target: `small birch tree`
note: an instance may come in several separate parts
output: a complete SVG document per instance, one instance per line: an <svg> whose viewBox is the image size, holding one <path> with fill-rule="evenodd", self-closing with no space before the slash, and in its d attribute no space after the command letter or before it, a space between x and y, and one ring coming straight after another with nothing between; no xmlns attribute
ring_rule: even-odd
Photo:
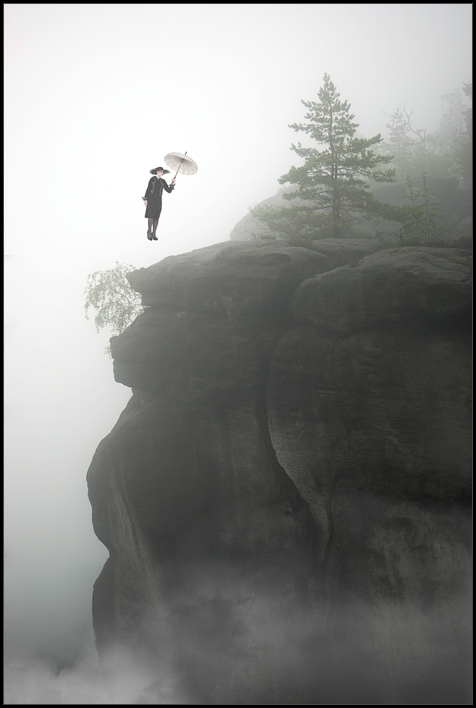
<svg viewBox="0 0 476 708"><path fill-rule="evenodd" d="M110 270L98 271L88 275L85 291L86 298L84 307L86 319L89 319L89 308L96 310L94 320L97 333L109 326L113 336L122 333L145 309L141 304L141 296L131 288L125 274L137 270L134 266L120 263L116 260L116 266ZM105 350L110 356L110 346Z"/></svg>

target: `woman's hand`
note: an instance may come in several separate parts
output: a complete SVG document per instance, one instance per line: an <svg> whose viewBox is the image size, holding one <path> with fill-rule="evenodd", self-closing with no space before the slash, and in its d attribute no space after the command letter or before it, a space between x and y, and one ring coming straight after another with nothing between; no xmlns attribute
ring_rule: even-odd
<svg viewBox="0 0 476 708"><path fill-rule="evenodd" d="M171 180L171 184L175 184L176 177L175 177Z"/></svg>
<svg viewBox="0 0 476 708"><path fill-rule="evenodd" d="M147 200L143 200L144 202L144 204L147 208Z"/></svg>

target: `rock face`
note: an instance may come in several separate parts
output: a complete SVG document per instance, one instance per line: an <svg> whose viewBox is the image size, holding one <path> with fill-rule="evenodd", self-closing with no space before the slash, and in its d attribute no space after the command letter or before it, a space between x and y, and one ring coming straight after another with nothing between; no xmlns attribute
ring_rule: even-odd
<svg viewBox="0 0 476 708"><path fill-rule="evenodd" d="M267 227L254 218L248 213L237 223L231 232L229 238L233 241L251 240L264 234L268 231ZM260 202L258 206L263 207L267 206L278 207L289 206L289 202L283 198L284 193L295 191L295 188L287 186L279 189L276 194Z"/></svg>
<svg viewBox="0 0 476 708"><path fill-rule="evenodd" d="M470 703L471 531L471 254L465 250L421 247L384 249L373 242L326 240L300 247L283 241L227 242L168 259L130 274L129 281L148 308L122 335L111 339L115 378L134 392L112 432L99 445L87 475L95 532L111 554L93 590L93 617L98 649L105 665L118 647L147 672L153 691L165 675L177 687L173 702L217 704L329 703L374 704Z"/></svg>

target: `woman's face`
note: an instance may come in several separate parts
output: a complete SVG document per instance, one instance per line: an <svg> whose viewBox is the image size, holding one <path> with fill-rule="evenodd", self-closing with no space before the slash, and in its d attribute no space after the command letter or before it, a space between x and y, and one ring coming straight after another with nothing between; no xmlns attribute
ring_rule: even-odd
<svg viewBox="0 0 476 708"><path fill-rule="evenodd" d="M159 177L159 178L163 176L164 172L163 170L158 170L156 173L157 177Z"/></svg>

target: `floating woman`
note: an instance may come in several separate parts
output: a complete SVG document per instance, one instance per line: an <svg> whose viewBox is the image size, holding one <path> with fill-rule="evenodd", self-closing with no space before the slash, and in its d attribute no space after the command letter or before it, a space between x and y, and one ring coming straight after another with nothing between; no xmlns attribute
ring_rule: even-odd
<svg viewBox="0 0 476 708"><path fill-rule="evenodd" d="M145 194L143 198L146 208L145 216L148 220L148 225L147 236L148 240L158 240L156 233L158 223L162 208L162 195L164 188L168 193L172 192L175 186L175 176L169 186L162 176L171 172L161 167L157 167L150 170L150 173L154 175L149 181Z"/></svg>

